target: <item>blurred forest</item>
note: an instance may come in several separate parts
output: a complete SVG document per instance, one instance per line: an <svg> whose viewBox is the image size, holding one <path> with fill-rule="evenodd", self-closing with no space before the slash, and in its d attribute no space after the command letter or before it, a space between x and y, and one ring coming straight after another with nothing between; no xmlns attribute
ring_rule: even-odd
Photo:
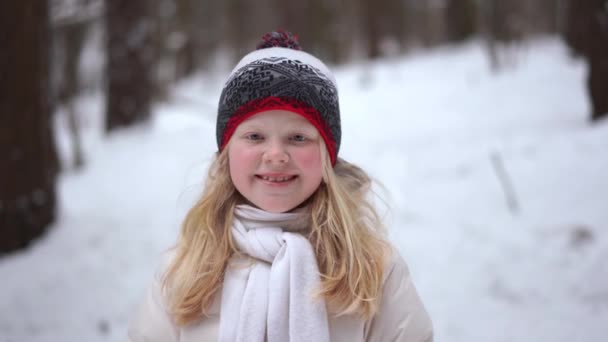
<svg viewBox="0 0 608 342"><path fill-rule="evenodd" d="M490 67L498 72L508 61L508 49L532 38L545 35L562 35L576 54L595 66L596 76L589 81L590 94L600 94L591 117L594 121L608 113L606 92L608 35L608 8L605 0L313 0L307 1L247 0L206 1L202 0L42 0L38 1L4 1L0 6L0 22L3 50L0 56L1 97L0 102L0 152L2 156L0 177L0 253L22 248L46 229L55 217L55 181L59 169L52 134L51 115L61 107L69 119L75 165L69 167L82 167L85 159L79 144L78 116L73 101L83 91L100 91L106 95L105 128L107 132L147 120L153 102L166 100L169 87L178 81L199 71L231 67L242 55L252 50L263 33L281 28L297 34L303 49L334 65L359 60L369 60L476 39L485 45ZM99 65L83 66L81 55L89 50L99 54Z"/></svg>

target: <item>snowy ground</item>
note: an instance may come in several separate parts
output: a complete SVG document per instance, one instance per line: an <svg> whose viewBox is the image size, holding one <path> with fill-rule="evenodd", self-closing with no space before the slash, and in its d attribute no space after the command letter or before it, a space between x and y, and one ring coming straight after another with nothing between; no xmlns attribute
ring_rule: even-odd
<svg viewBox="0 0 608 342"><path fill-rule="evenodd" d="M484 54L477 45L439 50L375 64L347 66L335 69L340 88L344 134L341 155L367 169L388 188L392 207L389 217L391 238L409 262L417 287L434 321L437 341L606 341L608 314L608 152L608 121L592 127L587 122L588 103L584 91L585 68L580 62L571 60L559 40L543 40L530 45L516 65L496 75L489 72ZM87 164L83 171L65 171L59 180L60 212L58 223L28 250L0 258L0 341L7 341L123 341L129 317L151 277L161 252L174 242L181 218L200 190L205 168L214 150L215 105L223 75L197 77L175 87L173 101L156 106L154 118L148 125L104 137L100 129L100 96L84 96L77 106L82 110ZM500 161L511 178L517 201L515 208L508 205L492 159ZM69 161L69 141L60 115L57 122L59 147L65 161Z"/></svg>

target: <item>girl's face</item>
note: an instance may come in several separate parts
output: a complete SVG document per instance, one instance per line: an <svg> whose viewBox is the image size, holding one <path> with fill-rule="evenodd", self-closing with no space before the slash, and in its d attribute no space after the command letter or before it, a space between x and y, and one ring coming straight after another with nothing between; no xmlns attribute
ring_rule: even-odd
<svg viewBox="0 0 608 342"><path fill-rule="evenodd" d="M320 134L310 122L298 114L283 110L269 110L255 115L241 123L235 131L228 145L228 152L230 175L233 183L240 194L257 207L270 212L286 212L298 206L314 193L322 181L322 163L320 147Z"/></svg>

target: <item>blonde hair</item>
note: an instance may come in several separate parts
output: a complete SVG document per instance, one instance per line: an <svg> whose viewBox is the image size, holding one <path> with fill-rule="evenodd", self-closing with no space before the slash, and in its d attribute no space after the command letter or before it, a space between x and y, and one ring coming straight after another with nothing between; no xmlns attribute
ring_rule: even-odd
<svg viewBox="0 0 608 342"><path fill-rule="evenodd" d="M321 277L321 284L316 294L325 299L331 311L337 315L355 313L368 320L376 311L382 292L382 284L390 248L384 237L384 226L371 200L371 179L364 170L341 159L332 167L325 145L321 142L323 173L323 182L308 201L311 227L309 238L315 251ZM186 215L175 250L175 254L163 278L163 290L168 295L169 310L176 324L182 326L194 322L207 314L216 293L221 286L226 267L231 256L237 252L230 233L235 205L244 201L230 180L227 147L216 158L210 167L202 196Z"/></svg>

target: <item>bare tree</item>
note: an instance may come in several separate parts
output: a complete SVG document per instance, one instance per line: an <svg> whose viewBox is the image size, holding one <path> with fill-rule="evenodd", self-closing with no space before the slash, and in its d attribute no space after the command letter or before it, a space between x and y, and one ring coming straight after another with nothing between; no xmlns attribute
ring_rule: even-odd
<svg viewBox="0 0 608 342"><path fill-rule="evenodd" d="M221 31L220 23L221 7L221 3L214 1L198 1L196 7L195 5L196 16L194 39L195 40L197 64L200 68L204 68L210 65L209 63L213 53L219 48L221 39L220 35Z"/></svg>
<svg viewBox="0 0 608 342"><path fill-rule="evenodd" d="M156 15L154 19L158 22L159 27L156 33L156 44L163 63L163 70L166 74L161 79L167 83L174 82L195 72L203 63L203 54L201 50L209 40L217 39L217 34L211 30L218 25L218 3L213 1L187 0L165 0L155 7Z"/></svg>
<svg viewBox="0 0 608 342"><path fill-rule="evenodd" d="M406 37L408 44L417 47L421 46L427 48L433 47L438 45L446 40L446 36L445 29L446 25L445 20L445 4L443 0L427 0L423 1L413 0L405 0L405 12L404 17L405 23Z"/></svg>
<svg viewBox="0 0 608 342"><path fill-rule="evenodd" d="M447 0L446 7L446 27L448 40L452 42L460 42L473 36L476 31L477 13L476 2L473 0Z"/></svg>
<svg viewBox="0 0 608 342"><path fill-rule="evenodd" d="M313 36L310 14L311 12L311 2L307 1L289 1L275 0L275 6L277 7L280 19L279 27L302 37L308 38Z"/></svg>
<svg viewBox="0 0 608 342"><path fill-rule="evenodd" d="M366 43L367 57L371 59L377 58L381 56L381 48L380 46L382 38L381 25L382 19L382 9L381 2L366 0L360 0L360 8L362 12L363 26L363 39Z"/></svg>
<svg viewBox="0 0 608 342"><path fill-rule="evenodd" d="M227 38L229 46L233 52L232 58L235 63L244 55L252 49L252 47L248 45L248 38L251 32L248 32L248 10L249 12L248 2L244 0L226 0L224 3L224 11L225 11L228 23L227 28Z"/></svg>
<svg viewBox="0 0 608 342"><path fill-rule="evenodd" d="M308 7L306 24L307 28L304 33L311 35L304 38L304 44L303 48L315 54L325 61L337 62L341 57L340 48L341 42L338 36L338 29L332 24L339 23L340 18L336 15L336 9L335 4L331 1L313 0L309 2L310 6Z"/></svg>
<svg viewBox="0 0 608 342"><path fill-rule="evenodd" d="M49 85L49 14L47 1L3 1L0 7L0 35L3 46L0 55L0 154L3 158L0 167L0 252L5 252L24 247L32 240L42 234L55 219L56 211L56 178L58 170L58 163L51 125L51 109Z"/></svg>
<svg viewBox="0 0 608 342"><path fill-rule="evenodd" d="M529 31L530 23L526 21L526 8L530 3L522 0L512 0L508 1L496 0L483 0L479 2L479 25L481 34L484 39L490 60L490 65L492 70L497 71L508 61L508 58L514 58L510 50L503 49L503 47L512 46L516 43L522 41Z"/></svg>
<svg viewBox="0 0 608 342"><path fill-rule="evenodd" d="M563 0L537 0L527 2L529 12L527 20L529 21L530 25L534 32L532 33L545 33L554 34L559 32L560 18L559 12L562 5Z"/></svg>
<svg viewBox="0 0 608 342"><path fill-rule="evenodd" d="M221 27L219 27L220 23L219 15L221 6L221 3L214 1L186 0L190 3L191 9L190 21L188 25L187 31L190 38L191 53L194 69L200 69L207 65L208 61L211 57L213 51L219 47Z"/></svg>
<svg viewBox="0 0 608 342"><path fill-rule="evenodd" d="M150 114L151 99L154 89L153 74L156 57L153 36L155 22L150 15L149 1L144 0L106 0L105 5L106 10L107 58L107 78L106 131L110 131L118 127L128 126L146 120Z"/></svg>
<svg viewBox="0 0 608 342"><path fill-rule="evenodd" d="M571 0L568 4L568 22L566 32L566 40L574 52L585 58L588 65L587 84L588 92L591 102L591 120L595 121L608 116L608 0Z"/></svg>
<svg viewBox="0 0 608 342"><path fill-rule="evenodd" d="M395 38L399 48L399 52L405 52L407 49L408 41L407 18L407 10L406 1L402 0L388 0L388 13L391 13L391 24L389 29L391 36Z"/></svg>

